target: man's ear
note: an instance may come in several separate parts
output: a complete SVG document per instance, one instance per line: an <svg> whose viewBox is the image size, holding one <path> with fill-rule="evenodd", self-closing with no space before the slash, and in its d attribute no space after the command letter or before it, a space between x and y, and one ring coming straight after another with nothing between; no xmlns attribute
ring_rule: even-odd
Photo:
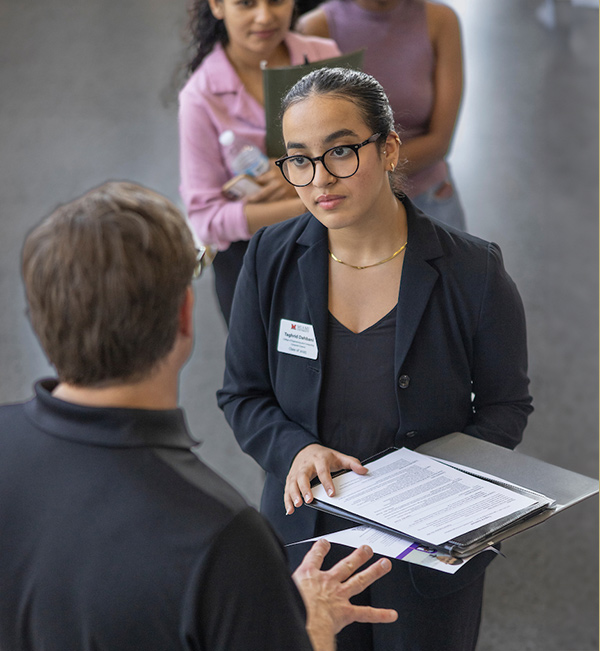
<svg viewBox="0 0 600 651"><path fill-rule="evenodd" d="M224 17L223 4L222 0L208 0L209 6L212 13L215 19L219 20L223 20Z"/></svg>
<svg viewBox="0 0 600 651"><path fill-rule="evenodd" d="M191 285L187 287L179 312L179 333L184 336L188 337L192 337L194 332L193 325L194 294Z"/></svg>

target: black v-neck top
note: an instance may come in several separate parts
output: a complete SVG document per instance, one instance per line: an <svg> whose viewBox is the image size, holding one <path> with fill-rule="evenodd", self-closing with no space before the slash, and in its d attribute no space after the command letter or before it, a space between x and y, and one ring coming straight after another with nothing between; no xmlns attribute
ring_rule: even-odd
<svg viewBox="0 0 600 651"><path fill-rule="evenodd" d="M397 306L391 311L376 323L360 333L353 333L329 313L325 370L319 405L319 433L323 445L356 457L362 460L384 449L393 445L399 425L399 419L394 377L394 353Z"/></svg>

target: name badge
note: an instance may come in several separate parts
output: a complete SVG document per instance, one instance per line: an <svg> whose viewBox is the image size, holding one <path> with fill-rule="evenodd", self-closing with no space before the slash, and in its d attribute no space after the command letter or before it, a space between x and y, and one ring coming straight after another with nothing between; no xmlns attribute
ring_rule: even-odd
<svg viewBox="0 0 600 651"><path fill-rule="evenodd" d="M301 357L316 360L318 355L318 349L312 325L284 319L281 319L280 325L277 351Z"/></svg>

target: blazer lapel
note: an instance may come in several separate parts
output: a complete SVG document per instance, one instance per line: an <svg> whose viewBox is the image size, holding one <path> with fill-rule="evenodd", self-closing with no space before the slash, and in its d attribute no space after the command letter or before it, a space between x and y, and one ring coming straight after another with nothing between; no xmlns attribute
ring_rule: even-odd
<svg viewBox="0 0 600 651"><path fill-rule="evenodd" d="M408 243L403 266L401 284L398 301L395 358L396 374L400 371L413 340L421 319L439 275L436 269L429 264L429 260L443 255L442 249L433 224L418 211L414 207L409 201L404 200L408 221Z"/></svg>
<svg viewBox="0 0 600 651"><path fill-rule="evenodd" d="M409 242L405 256L398 302L396 336L395 365L397 374L401 368L413 340L439 274L429 261L444 254L432 222L413 206L406 198L404 204L407 211ZM321 371L326 352L328 313L328 251L327 229L313 217L297 240L297 244L307 249L298 259L298 267L309 316L314 329L318 347L318 359L310 362L314 369Z"/></svg>
<svg viewBox="0 0 600 651"><path fill-rule="evenodd" d="M306 228L297 240L297 244L308 249L298 258L298 267L307 307L314 330L318 348L318 358L313 363L318 370L322 370L322 361L325 357L328 316L328 280L329 276L327 252L328 248L327 229L313 217L308 223Z"/></svg>

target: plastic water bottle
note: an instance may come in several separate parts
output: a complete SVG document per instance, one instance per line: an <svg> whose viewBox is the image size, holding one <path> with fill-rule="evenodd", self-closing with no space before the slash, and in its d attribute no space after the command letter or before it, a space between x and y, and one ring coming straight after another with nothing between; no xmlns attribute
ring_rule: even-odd
<svg viewBox="0 0 600 651"><path fill-rule="evenodd" d="M256 146L238 137L230 130L226 130L220 134L219 139L220 144L225 148L225 153L228 162L232 170L235 175L246 174L252 176L259 176L269 170L270 165L268 157Z"/></svg>

